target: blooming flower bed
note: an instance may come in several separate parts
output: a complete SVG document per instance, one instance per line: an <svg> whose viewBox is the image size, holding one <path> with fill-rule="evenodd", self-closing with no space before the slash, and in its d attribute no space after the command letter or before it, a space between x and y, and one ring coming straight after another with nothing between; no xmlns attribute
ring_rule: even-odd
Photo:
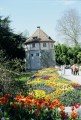
<svg viewBox="0 0 81 120"><path fill-rule="evenodd" d="M81 120L80 116L80 112L76 111L80 108L81 108L80 104L81 100L81 87L79 84L71 82L72 81L62 78L57 72L58 68L47 68L40 70L34 75L32 80L31 80L26 83L32 86L32 91L31 88L28 96L21 95L16 95L14 99L13 95L7 94L0 98L0 119L3 120ZM69 108L65 106L70 106L70 114L67 113L66 108ZM78 87L77 89L75 88Z"/></svg>
<svg viewBox="0 0 81 120"><path fill-rule="evenodd" d="M32 86L33 91L32 91L29 93L33 95L37 98L41 98L39 97L43 98L41 97L47 98L51 98L49 99L53 100L59 97L60 96L61 96L65 93L74 89L72 85L71 86L72 82L70 81L65 79L60 76L59 75L56 71L59 69L55 68L49 68L45 69L47 68L40 70L39 69L38 74L37 72L34 76L36 77L34 79L28 82L28 84L31 84ZM42 97L42 93L40 97L39 90L42 90L41 93L43 92L44 94Z"/></svg>
<svg viewBox="0 0 81 120"><path fill-rule="evenodd" d="M81 85L77 83L72 83L72 85L75 89L80 90L81 90Z"/></svg>
<svg viewBox="0 0 81 120"><path fill-rule="evenodd" d="M40 70L34 75L34 79L28 82L28 84L32 85L32 91L29 93L35 96L35 98L42 98L40 97L47 98L51 98L49 99L53 100L57 98L59 98L64 105L67 106L72 106L76 103L77 103L81 104L81 85L80 85L77 83L75 83L71 81L61 77L57 72L58 69L56 68L46 68L42 70ZM41 91L41 92L38 91L42 90Z"/></svg>
<svg viewBox="0 0 81 120"><path fill-rule="evenodd" d="M39 98L41 99L36 99L32 96L28 96L18 95L16 97L12 99L12 95L8 94L7 94L5 95L4 96L0 98L0 119L3 120L80 120L78 116L78 114L76 110L76 109L80 107L78 104L75 104L71 109L71 115L68 115L65 111L65 105L64 107L59 99L56 99L52 101L49 99Z"/></svg>

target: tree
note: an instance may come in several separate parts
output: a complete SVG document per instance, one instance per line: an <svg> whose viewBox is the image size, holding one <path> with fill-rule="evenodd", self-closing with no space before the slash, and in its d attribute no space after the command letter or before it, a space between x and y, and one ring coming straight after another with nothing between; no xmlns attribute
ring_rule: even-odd
<svg viewBox="0 0 81 120"><path fill-rule="evenodd" d="M10 26L10 22L12 21L9 20L9 16L4 18L1 16L0 17L0 30L2 28L7 30L10 31L11 31Z"/></svg>
<svg viewBox="0 0 81 120"><path fill-rule="evenodd" d="M9 17L5 17L5 18L0 17L0 50L3 50L4 52L4 49L9 59L13 59L18 58L23 59L25 56L25 52L23 48L23 46L22 46L26 39L22 34L17 34L13 33L12 29L10 27L10 22Z"/></svg>
<svg viewBox="0 0 81 120"><path fill-rule="evenodd" d="M54 46L55 50L55 52L56 64L63 64L61 58L61 52L62 54L61 45L59 44Z"/></svg>
<svg viewBox="0 0 81 120"><path fill-rule="evenodd" d="M70 59L74 57L72 56L73 54L71 48L63 44L59 44L55 46L55 56L57 64L61 65L64 64L68 64L66 65L70 64Z"/></svg>
<svg viewBox="0 0 81 120"><path fill-rule="evenodd" d="M80 46L70 47L63 44L59 44L55 45L54 49L55 47L55 53L56 63L60 65L65 64L69 65L70 64L77 64L75 63L81 64L81 47Z"/></svg>
<svg viewBox="0 0 81 120"><path fill-rule="evenodd" d="M77 59L77 63L80 63L81 65L81 52L78 52Z"/></svg>
<svg viewBox="0 0 81 120"><path fill-rule="evenodd" d="M77 60L80 59L79 56L80 56L80 54L77 59L77 56L80 51L81 51L81 47L80 46L76 46L72 48L73 54L74 63L78 63L81 62Z"/></svg>
<svg viewBox="0 0 81 120"><path fill-rule="evenodd" d="M48 67L46 68L51 67L56 64L55 63L55 62L52 55L50 51L41 51L41 58L40 56L41 65L44 67Z"/></svg>
<svg viewBox="0 0 81 120"><path fill-rule="evenodd" d="M62 37L63 35L63 38L67 44L68 43L70 45L74 45L75 46L79 44L81 35L81 21L80 17L78 13L75 9L71 9L67 11L66 11L62 17L60 20L59 18L56 28L58 32L58 34L59 32Z"/></svg>

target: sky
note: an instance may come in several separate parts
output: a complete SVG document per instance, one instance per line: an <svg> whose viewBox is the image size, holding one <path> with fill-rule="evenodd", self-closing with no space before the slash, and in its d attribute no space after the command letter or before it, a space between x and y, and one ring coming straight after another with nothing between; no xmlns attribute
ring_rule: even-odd
<svg viewBox="0 0 81 120"><path fill-rule="evenodd" d="M56 41L59 41L59 37L57 35L56 28L57 22L63 15L65 10L66 11L70 9L76 9L79 13L80 15L81 13L81 0L0 0L0 16L6 17L9 16L11 21L11 27L15 33L21 33L21 32L25 34L26 34L27 32L30 37L36 30L39 25L41 29L53 39Z"/></svg>

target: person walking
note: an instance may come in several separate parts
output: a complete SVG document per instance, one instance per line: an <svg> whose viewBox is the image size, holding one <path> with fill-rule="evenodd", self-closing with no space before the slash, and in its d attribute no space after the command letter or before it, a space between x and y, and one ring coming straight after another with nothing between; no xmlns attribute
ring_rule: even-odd
<svg viewBox="0 0 81 120"><path fill-rule="evenodd" d="M79 75L79 68L76 64L75 69L75 74L78 75Z"/></svg>
<svg viewBox="0 0 81 120"><path fill-rule="evenodd" d="M75 71L76 67L75 65L76 64L72 65L72 71L73 75L75 75Z"/></svg>

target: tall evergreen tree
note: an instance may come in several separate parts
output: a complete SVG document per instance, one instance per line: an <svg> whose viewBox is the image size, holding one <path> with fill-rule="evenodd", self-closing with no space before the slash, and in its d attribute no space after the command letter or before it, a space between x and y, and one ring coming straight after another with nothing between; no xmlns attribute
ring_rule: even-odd
<svg viewBox="0 0 81 120"><path fill-rule="evenodd" d="M5 50L6 53L9 59L18 58L23 59L25 56L25 52L22 45L25 41L27 39L21 35L23 34L15 34L13 31L10 27L10 22L9 17L5 17L5 18L0 17L0 50Z"/></svg>

